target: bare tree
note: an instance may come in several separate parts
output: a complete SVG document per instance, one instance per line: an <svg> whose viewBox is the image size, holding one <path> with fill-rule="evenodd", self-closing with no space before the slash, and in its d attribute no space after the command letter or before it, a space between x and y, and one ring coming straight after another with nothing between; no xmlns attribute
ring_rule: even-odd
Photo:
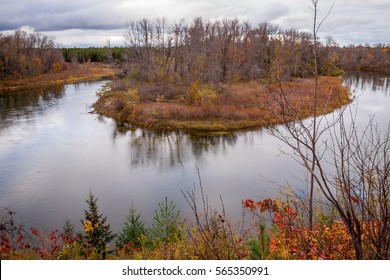
<svg viewBox="0 0 390 280"><path fill-rule="evenodd" d="M0 36L0 75L3 76L9 75L20 76L26 74L31 75L35 75L52 71L56 62L59 65L63 63L63 58L61 52L56 45L53 38L41 33L28 33L19 29L14 32L14 34Z"/></svg>
<svg viewBox="0 0 390 280"><path fill-rule="evenodd" d="M140 20L136 21L129 22L126 28L125 33L125 39L128 45L134 52L136 57L136 61L139 65L140 77L143 80L147 81L151 78L153 71L152 43L154 35L154 30L152 25L148 19L145 18Z"/></svg>
<svg viewBox="0 0 390 280"><path fill-rule="evenodd" d="M314 80L313 103L312 107L313 117L309 120L302 119L290 102L288 95L283 89L282 85L275 89L270 90L278 104L277 112L283 125L271 129L273 135L282 140L292 150L291 156L309 172L309 191L307 203L308 221L310 230L313 230L314 213L313 206L316 200L314 196L314 190L319 189L322 195L330 206L334 208L345 225L348 229L354 248L356 259L385 259L389 258L390 236L390 141L390 124L384 133L379 131L371 120L363 132L359 132L355 124L355 116L349 110L351 119L349 127L345 121L346 110L340 110L339 114L331 120L322 115L318 105L318 83L320 78L317 59L318 53L317 36L319 28L328 15L317 25L318 0L312 0L314 16L313 35L313 59L314 68L313 72Z"/></svg>
<svg viewBox="0 0 390 280"><path fill-rule="evenodd" d="M293 76L306 77L314 72L312 65L313 50L312 35L292 29L284 31L267 23L262 23L253 29L247 22L243 23L236 19L208 20L197 17L188 24L182 20L178 23L170 24L164 19L157 19L153 21L146 19L129 22L125 32L125 39L130 49L134 54L132 62L136 63L139 74L141 80L153 82L166 80L180 82L189 85L196 81L216 84L274 76L283 80L290 80Z"/></svg>

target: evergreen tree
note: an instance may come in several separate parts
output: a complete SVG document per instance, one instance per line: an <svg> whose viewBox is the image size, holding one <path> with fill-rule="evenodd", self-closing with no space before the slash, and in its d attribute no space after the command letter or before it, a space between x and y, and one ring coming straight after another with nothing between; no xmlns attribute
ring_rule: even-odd
<svg viewBox="0 0 390 280"><path fill-rule="evenodd" d="M107 251L107 246L109 242L113 240L115 236L111 231L110 226L107 222L107 217L103 217L103 215L99 213L97 202L97 200L94 196L90 190L90 192L86 200L87 206L88 204L88 209L85 209L85 221L81 220L84 227L84 232L83 237L84 243L87 247L87 249L95 249L98 254L101 254L102 258L105 259Z"/></svg>
<svg viewBox="0 0 390 280"><path fill-rule="evenodd" d="M126 245L130 243L130 241L135 248L140 248L141 246L140 238L142 235L146 235L145 222L142 217L139 211L134 208L133 204L132 204L126 217L125 218L124 225L121 231L118 235L115 243L118 248L121 249Z"/></svg>
<svg viewBox="0 0 390 280"><path fill-rule="evenodd" d="M180 238L181 230L180 232L181 216L180 211L176 211L176 207L172 200L168 203L167 197L165 197L165 201L158 204L159 208L158 210L156 209L153 219L154 219L151 229L152 238L157 241L164 241L164 242L176 240L178 238Z"/></svg>
<svg viewBox="0 0 390 280"><path fill-rule="evenodd" d="M74 230L74 226L71 222L69 218L66 215L62 229L62 237L64 242L67 243L71 243L77 239L77 235L76 235Z"/></svg>

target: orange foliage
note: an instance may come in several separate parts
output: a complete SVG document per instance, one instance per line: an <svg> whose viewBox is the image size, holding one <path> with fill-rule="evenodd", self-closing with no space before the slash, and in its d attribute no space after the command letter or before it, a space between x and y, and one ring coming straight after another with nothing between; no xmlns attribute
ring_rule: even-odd
<svg viewBox="0 0 390 280"><path fill-rule="evenodd" d="M276 228L276 233L271 237L270 246L271 258L279 259L354 259L355 255L353 245L346 226L339 219L328 224L317 222L314 226L312 230L305 223L302 215L287 202L282 202L277 199L266 199L262 201L256 202L252 200L247 200L243 202L243 207L259 216L266 211L272 213L272 223Z"/></svg>
<svg viewBox="0 0 390 280"><path fill-rule="evenodd" d="M54 72L58 73L59 72L62 70L62 65L60 63L56 63L54 64L53 64L52 68Z"/></svg>

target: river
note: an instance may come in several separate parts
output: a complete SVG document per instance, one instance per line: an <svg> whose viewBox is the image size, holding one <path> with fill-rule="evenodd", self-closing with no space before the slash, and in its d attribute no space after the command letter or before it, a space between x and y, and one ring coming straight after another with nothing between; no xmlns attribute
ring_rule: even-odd
<svg viewBox="0 0 390 280"><path fill-rule="evenodd" d="M259 199L279 195L279 185L289 184L299 189L306 189L304 179L308 176L292 159L280 152L287 149L264 129L221 136L193 136L183 133L156 133L152 131L119 127L112 120L89 113L91 104L96 100L96 91L106 82L100 81L59 86L50 89L0 95L0 207L7 207L17 212L18 222L44 230L61 229L66 216L70 219L77 230L81 228L80 220L84 217L85 200L90 189L98 199L99 210L106 216L114 231L120 230L131 203L140 210L146 221L151 221L155 207L167 197L174 202L185 218L191 218L191 213L182 193L199 188L198 171L210 204L221 211L221 196L227 212L234 218L241 217L241 201L248 198ZM390 75L374 73L352 72L344 75L344 81L357 98L351 106L359 108L356 123L363 127L367 122L372 115L383 129L390 122Z"/></svg>

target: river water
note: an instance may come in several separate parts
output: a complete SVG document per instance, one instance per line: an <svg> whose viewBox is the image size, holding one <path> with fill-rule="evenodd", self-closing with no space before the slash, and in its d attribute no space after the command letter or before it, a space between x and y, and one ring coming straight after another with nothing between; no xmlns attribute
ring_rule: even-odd
<svg viewBox="0 0 390 280"><path fill-rule="evenodd" d="M0 207L8 207L18 213L17 217L23 224L43 230L60 229L67 216L77 229L81 228L80 220L84 214L86 196L91 190L98 199L99 208L115 231L120 229L129 206L133 203L147 221L151 221L156 207L166 197L173 201L184 217L190 218L191 214L182 193L199 188L198 170L208 200L217 210L221 210L221 196L226 210L234 219L241 216L241 201L248 198L259 199L278 195L281 185L289 184L299 189L306 190L305 179L308 175L289 157L280 152L287 149L265 129L222 136L193 136L181 132L165 133L119 127L112 120L89 113L91 104L96 100L96 91L106 82L97 82L73 84L43 90L0 95ZM358 107L357 124L363 127L367 122L372 115L383 129L390 122L390 75L374 73L352 72L344 75L344 82L358 98L353 102L352 107Z"/></svg>

